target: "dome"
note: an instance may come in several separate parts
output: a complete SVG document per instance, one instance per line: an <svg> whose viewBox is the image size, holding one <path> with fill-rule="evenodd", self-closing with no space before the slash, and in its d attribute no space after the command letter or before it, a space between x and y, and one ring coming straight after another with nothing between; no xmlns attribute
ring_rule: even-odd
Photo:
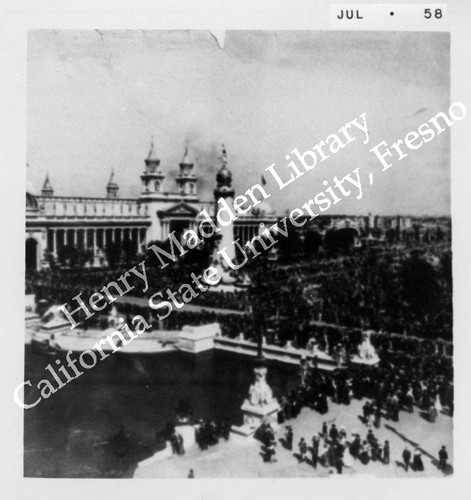
<svg viewBox="0 0 471 500"><path fill-rule="evenodd" d="M26 192L29 194L34 195L32 196L36 195L36 192L33 185L32 185L31 181L27 180Z"/></svg>
<svg viewBox="0 0 471 500"><path fill-rule="evenodd" d="M38 209L38 202L36 198L36 193L34 187L31 182L32 181L27 180L26 191L26 210L29 211L37 211Z"/></svg>
<svg viewBox="0 0 471 500"><path fill-rule="evenodd" d="M223 165L217 173L216 178L217 186L218 188L223 187L229 187L230 189L232 182L232 173L227 169L226 165Z"/></svg>
<svg viewBox="0 0 471 500"><path fill-rule="evenodd" d="M259 204L253 209L253 214L257 216L271 216L275 214L275 212L269 203L265 201L264 201Z"/></svg>
<svg viewBox="0 0 471 500"><path fill-rule="evenodd" d="M37 200L35 196L28 192L26 192L26 210L30 210L28 211L34 210L38 210L38 204Z"/></svg>

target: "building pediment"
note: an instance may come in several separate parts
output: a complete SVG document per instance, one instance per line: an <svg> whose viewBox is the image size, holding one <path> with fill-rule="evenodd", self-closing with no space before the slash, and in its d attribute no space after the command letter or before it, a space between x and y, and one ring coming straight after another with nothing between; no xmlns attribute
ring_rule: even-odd
<svg viewBox="0 0 471 500"><path fill-rule="evenodd" d="M182 202L173 206L166 210L162 210L158 211L158 215L160 218L172 216L179 216L196 217L199 211L186 203Z"/></svg>

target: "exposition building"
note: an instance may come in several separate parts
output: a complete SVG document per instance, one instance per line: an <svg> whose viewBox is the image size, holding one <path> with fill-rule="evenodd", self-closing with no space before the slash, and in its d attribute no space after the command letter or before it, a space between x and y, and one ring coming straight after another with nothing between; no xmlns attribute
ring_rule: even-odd
<svg viewBox="0 0 471 500"><path fill-rule="evenodd" d="M165 241L173 231L178 239L186 229L195 229L204 217L200 213L205 209L214 220L218 200L223 196L229 203L234 196L232 185L232 175L227 166L227 154L223 145L220 168L217 173L213 201L201 201L198 192L198 177L195 172L195 165L186 146L175 182L174 190L166 191L166 174L157 157L152 142L141 176L141 193L137 199L119 197L119 187L114 178L113 171L106 187L106 197L76 197L55 195L48 175L45 180L40 195L36 195L34 189L28 185L26 195L26 233L25 240L27 269L34 270L47 266L46 256L49 252L56 258L58 250L67 245L90 250L93 256L93 266L104 264L104 250L109 244L127 242L135 246L136 252L143 252L150 241ZM261 232L260 223L270 225L277 221L276 215L267 202L262 201L248 213L237 217L233 227L234 238L240 238L242 245Z"/></svg>

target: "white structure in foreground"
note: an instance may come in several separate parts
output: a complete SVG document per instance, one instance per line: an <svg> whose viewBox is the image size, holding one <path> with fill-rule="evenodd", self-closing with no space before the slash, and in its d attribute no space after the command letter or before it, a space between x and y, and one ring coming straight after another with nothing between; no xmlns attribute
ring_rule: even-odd
<svg viewBox="0 0 471 500"><path fill-rule="evenodd" d="M248 436L253 435L262 423L270 423L273 427L277 426L277 417L280 407L277 401L273 396L272 391L266 380L267 368L263 366L254 369L255 381L249 389L249 396L244 402L241 408L243 415L243 426L232 426L232 431L237 434Z"/></svg>
<svg viewBox="0 0 471 500"><path fill-rule="evenodd" d="M220 336L221 332L219 322L200 326L184 326L177 339L177 348L182 351L192 353L194 354L210 350L214 348L214 340L216 336Z"/></svg>

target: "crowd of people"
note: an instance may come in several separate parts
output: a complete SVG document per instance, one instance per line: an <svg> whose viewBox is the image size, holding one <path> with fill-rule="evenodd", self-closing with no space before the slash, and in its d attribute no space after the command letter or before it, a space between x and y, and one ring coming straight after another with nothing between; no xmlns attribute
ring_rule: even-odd
<svg viewBox="0 0 471 500"><path fill-rule="evenodd" d="M300 463L308 463L315 469L320 466L341 474L344 468L353 467L356 462L365 466L370 463L391 464L391 446L389 440L380 441L375 433L387 422L398 422L402 412L419 412L421 418L434 422L438 412L453 414L452 380L447 366L441 363L444 355L433 352L423 357L414 352L408 359L403 351L391 352L376 366L352 365L328 374L321 371L313 364L308 366L306 375L298 386L279 398L280 410L277 415L278 424L285 427L285 434L280 439L270 423L261 424L255 435L261 442L261 455L266 463L278 462L277 449L278 441L297 458ZM354 398L362 402L361 413L358 417L365 427L364 433L355 429L348 435L345 426L337 427L334 419L324 421L321 430L308 441L303 435L295 439L292 424L305 407L327 417L330 402L342 405L349 406ZM229 439L230 425L201 420L196 426L196 440L202 451L218 443L220 438ZM424 472L423 450L402 433L405 445L403 450L395 450L395 456L402 459L395 462L406 471ZM447 474L448 451L443 445L438 452L437 467Z"/></svg>
<svg viewBox="0 0 471 500"><path fill-rule="evenodd" d="M175 311L162 322L147 305L123 301L116 303L119 313L127 319L140 313L157 329L180 330L183 326L219 322L223 336L235 338L242 333L245 339L255 341L262 325L266 344L310 349L314 346L336 360L343 351L345 360L332 374L320 372L314 361L301 385L280 398L281 411L278 416L280 425L297 417L303 407L309 407L325 416L329 411L329 400L348 406L353 399L367 399L363 406L361 418L365 425L380 426L382 419L398 422L403 411L418 411L421 417L434 422L439 411L453 415L452 308L452 293L450 249L446 246L429 247L423 245L415 248L388 246L379 249L365 248L351 254L285 264L264 261L263 265L248 267L247 271L253 285L248 289L200 294L196 301L200 310ZM378 443L371 428L363 438L355 432L347 439L345 429L332 427L326 434L324 430L313 438L310 446L304 438L298 442L299 455L304 461L310 449L312 463L333 467L339 472L351 457L363 463L374 461L389 463L389 443ZM37 303L44 306L69 302L80 292L84 299L120 275L123 270L98 269L78 270L55 269L29 273L26 277L26 292L35 294ZM173 288L186 281L193 268L185 263L163 270L150 266L147 270L151 290L145 295L137 288L128 294L143 297L168 287ZM201 420L197 425L197 444L204 450L229 437L230 424ZM375 330L369 337L380 359L378 364L370 366L350 362L358 354L365 329ZM276 441L266 428L262 452L269 462L276 461ZM420 450L407 450L402 456L406 469L421 470ZM81 325L85 327L106 327L107 309ZM184 446L176 434L170 441L175 454L184 454ZM284 444L293 448L293 438L288 429ZM225 308L234 312L215 312L209 308ZM447 453L445 448L441 453L446 466Z"/></svg>
<svg viewBox="0 0 471 500"><path fill-rule="evenodd" d="M363 437L357 430L352 430L349 438L345 425L338 428L334 422L329 427L327 422L323 422L321 430L312 436L309 444L304 437L300 437L297 447L298 451L292 454L297 458L299 463L307 463L315 469L319 466L337 471L338 474L342 474L344 467L353 467L355 462L365 465L375 462L388 466L391 462L391 451L390 440L384 440L383 444L375 435L373 429L369 429ZM401 465L407 473L409 469L420 473L425 469L420 447L415 446L412 453L407 443L401 454L402 461ZM276 453L272 450L276 446L275 433L269 424L264 430L262 441L265 452L265 461L273 463ZM285 449L293 452L294 444L294 435L292 426L286 425L284 436L279 440ZM438 458L437 467L441 470L446 471L448 454L444 444L438 452Z"/></svg>
<svg viewBox="0 0 471 500"><path fill-rule="evenodd" d="M428 339L451 339L452 325L452 298L451 253L449 245L428 245L424 243L415 247L388 245L378 248L363 247L350 254L282 264L266 260L249 264L244 269L251 281L263 281L263 291L243 288L230 291L209 291L200 294L192 301L196 305L248 312L259 303L263 303L265 316L284 318L291 328L294 320L301 318L310 321L321 318L325 322L352 328L381 330L402 333ZM66 303L79 293L85 299L111 281L115 280L128 269L55 269L28 272L26 278L26 292L35 294L38 301L42 299L52 303ZM129 292L128 296L149 298L154 292L177 288L182 283L187 282L191 272L198 271L194 264L178 262L163 269L149 262L145 265L150 286L145 295L139 286Z"/></svg>
<svg viewBox="0 0 471 500"><path fill-rule="evenodd" d="M285 449L292 452L299 463L306 463L316 469L320 466L336 472L342 474L344 467L350 468L354 466L355 462L366 466L370 463L380 463L385 466L391 464L391 446L389 440L380 441L372 427L380 428L379 412L371 405L375 416L374 423L370 420L368 408L370 403L366 402L363 408L363 420L367 428L366 433L362 434L354 428L349 437L345 426L336 427L335 418L328 422L324 421L319 432L315 433L308 443L304 436L300 437L296 447L294 434L292 425L285 425L284 434L278 440ZM277 442L277 433L269 422L261 425L255 436L261 441L261 452L264 462L273 463L278 461L276 452ZM413 446L413 452L406 439L402 453L398 449L396 454L400 453L401 461L395 460L396 464L406 471L422 472L425 470L423 458L423 450L417 445ZM448 453L445 444L438 450L436 464L437 468L445 473L447 472ZM290 418L296 418L297 414L291 414Z"/></svg>
<svg viewBox="0 0 471 500"><path fill-rule="evenodd" d="M211 446L217 445L220 439L229 440L231 428L231 423L227 420L216 422L214 420L200 419L195 426L195 438L197 443L201 450L206 450Z"/></svg>

